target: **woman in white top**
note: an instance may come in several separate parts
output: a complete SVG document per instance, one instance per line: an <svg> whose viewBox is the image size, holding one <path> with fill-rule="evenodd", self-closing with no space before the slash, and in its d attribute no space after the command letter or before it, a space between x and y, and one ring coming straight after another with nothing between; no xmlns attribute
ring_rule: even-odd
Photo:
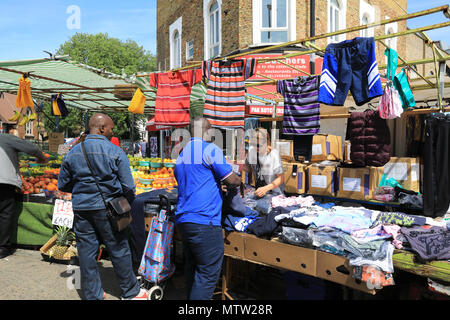
<svg viewBox="0 0 450 320"><path fill-rule="evenodd" d="M271 144L270 137L266 129L262 128L258 128L254 130L254 135L250 145L244 169L248 174L252 174L254 179L256 189L254 194L258 197L263 197L267 194L276 195L284 194L284 179L282 162L278 150L272 149Z"/></svg>

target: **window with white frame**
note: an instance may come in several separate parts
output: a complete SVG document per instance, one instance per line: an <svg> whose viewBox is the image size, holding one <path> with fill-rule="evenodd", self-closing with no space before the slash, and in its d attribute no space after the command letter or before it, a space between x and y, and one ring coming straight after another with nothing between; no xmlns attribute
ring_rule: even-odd
<svg viewBox="0 0 450 320"><path fill-rule="evenodd" d="M194 41L192 40L187 42L186 43L186 60L192 60L194 56Z"/></svg>
<svg viewBox="0 0 450 320"><path fill-rule="evenodd" d="M374 7L363 0L360 0L360 7L359 11L360 17L360 25L364 25L375 22L375 7ZM373 37L374 35L374 28L372 27L370 28L364 29L360 31L360 36L363 37Z"/></svg>
<svg viewBox="0 0 450 320"><path fill-rule="evenodd" d="M296 4L295 0L253 0L253 40L254 44L266 44L281 43L295 40L296 36Z"/></svg>
<svg viewBox="0 0 450 320"><path fill-rule="evenodd" d="M393 22L395 23L390 23L385 25L385 34L390 35L398 32L398 26L397 22ZM393 38L387 38L385 41L386 45L393 49L393 50L397 50L397 38L395 37ZM389 19L389 17L386 17L386 19Z"/></svg>
<svg viewBox="0 0 450 320"><path fill-rule="evenodd" d="M25 128L25 136L28 137L33 137L33 121L30 121L26 123ZM25 116L30 117L32 113L30 109L28 109Z"/></svg>
<svg viewBox="0 0 450 320"><path fill-rule="evenodd" d="M328 21L327 25L328 29L327 32L329 33L338 31L346 28L346 0L327 0L328 17ZM328 38L328 42L339 42L345 40L346 37L344 33L339 35L335 35Z"/></svg>
<svg viewBox="0 0 450 320"><path fill-rule="evenodd" d="M221 41L221 12L222 0L203 0L204 27L204 53L205 59L210 59L219 56L221 53L222 46Z"/></svg>
<svg viewBox="0 0 450 320"><path fill-rule="evenodd" d="M170 40L169 38L170 48L170 69L178 68L181 67L181 47L182 25L182 18L180 17L173 23L169 27L169 32Z"/></svg>

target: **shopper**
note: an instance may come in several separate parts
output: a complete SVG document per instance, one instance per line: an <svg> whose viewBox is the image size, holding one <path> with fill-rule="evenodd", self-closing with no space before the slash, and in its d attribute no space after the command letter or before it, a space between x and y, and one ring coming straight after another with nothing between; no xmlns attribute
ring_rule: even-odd
<svg viewBox="0 0 450 320"><path fill-rule="evenodd" d="M19 168L18 152L23 152L37 158L37 162L42 163L49 162L38 146L32 143L21 139L11 134L0 134L0 195L0 259L4 258L12 253L10 238L12 231L14 219L14 215L16 208L16 194L22 187L22 183Z"/></svg>
<svg viewBox="0 0 450 320"><path fill-rule="evenodd" d="M282 162L278 150L272 149L270 136L265 128L257 128L254 131L245 165L244 170L253 175L256 189L255 192L255 196L261 198L267 195L279 195L284 193L284 179Z"/></svg>
<svg viewBox="0 0 450 320"><path fill-rule="evenodd" d="M185 259L185 275L187 298L191 300L211 300L217 282L220 275L224 252L224 244L221 224L222 194L221 187L222 183L230 187L236 187L240 185L240 178L233 173L231 165L227 164L222 150L212 143L208 143L211 139L211 125L209 121L203 118L196 118L191 121L191 139L177 158L174 174L178 184L178 199L177 210L175 214L175 223L180 233L183 244Z"/></svg>
<svg viewBox="0 0 450 320"><path fill-rule="evenodd" d="M147 292L139 287L137 280L133 272L130 249L128 243L126 230L119 232L113 232L106 215L106 209L94 179L88 167L80 144L77 144L65 157L62 163L58 183L58 189L64 192L71 192L74 215L74 229L79 258L81 274L81 284L86 300L101 300L105 296L97 266L96 256L99 246L97 232L107 249L120 284L122 299L147 300ZM132 204L135 188L127 157L123 150L110 142L113 135L114 123L110 117L100 113L94 115L89 122L90 133L85 139L84 143L88 157L106 201L123 194Z"/></svg>

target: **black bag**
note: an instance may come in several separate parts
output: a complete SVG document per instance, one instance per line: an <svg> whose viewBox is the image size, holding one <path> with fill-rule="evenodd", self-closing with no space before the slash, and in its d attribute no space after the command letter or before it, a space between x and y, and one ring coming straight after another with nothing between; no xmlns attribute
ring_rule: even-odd
<svg viewBox="0 0 450 320"><path fill-rule="evenodd" d="M94 173L88 158L83 141L81 145L83 152L85 158L92 175L93 176L101 196L106 208L108 218L110 222L112 228L114 232L119 232L125 229L130 224L132 220L131 211L131 207L128 201L124 196L120 196L111 200L108 202L106 202L96 177Z"/></svg>

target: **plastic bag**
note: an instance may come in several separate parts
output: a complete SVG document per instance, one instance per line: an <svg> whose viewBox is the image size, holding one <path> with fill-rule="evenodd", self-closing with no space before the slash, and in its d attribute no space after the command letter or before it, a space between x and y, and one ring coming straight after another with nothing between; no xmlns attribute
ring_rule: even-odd
<svg viewBox="0 0 450 320"><path fill-rule="evenodd" d="M379 187L398 187L403 188L396 180L392 178L386 179L386 174L383 174L380 180Z"/></svg>

